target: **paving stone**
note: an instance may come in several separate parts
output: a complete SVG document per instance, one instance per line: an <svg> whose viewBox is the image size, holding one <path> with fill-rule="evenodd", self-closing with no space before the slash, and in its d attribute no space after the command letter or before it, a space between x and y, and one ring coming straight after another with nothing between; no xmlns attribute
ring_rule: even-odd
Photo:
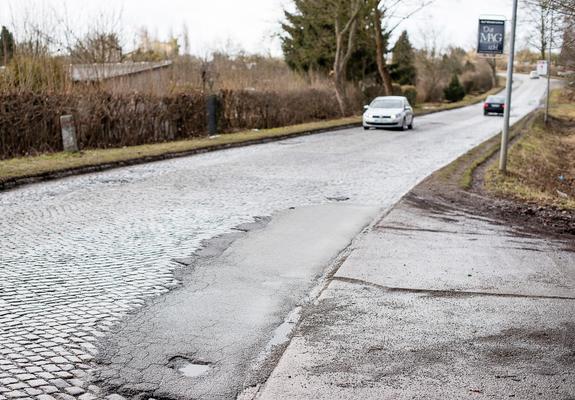
<svg viewBox="0 0 575 400"><path fill-rule="evenodd" d="M90 393L85 393L78 397L79 400L95 400L99 398L95 395Z"/></svg>
<svg viewBox="0 0 575 400"><path fill-rule="evenodd" d="M55 378L55 375L52 374L48 372L41 372L36 374L38 377L46 380L50 380Z"/></svg>
<svg viewBox="0 0 575 400"><path fill-rule="evenodd" d="M87 374L86 372L82 370L77 369L75 370L70 371L73 375L79 378L82 378L86 376Z"/></svg>
<svg viewBox="0 0 575 400"><path fill-rule="evenodd" d="M66 371L57 371L59 372L54 372L54 375L60 378L62 378L66 379L74 377L75 376L71 373Z"/></svg>
<svg viewBox="0 0 575 400"><path fill-rule="evenodd" d="M3 395L8 399L23 398L27 397L27 395L25 392L16 390L16 391L7 392Z"/></svg>
<svg viewBox="0 0 575 400"><path fill-rule="evenodd" d="M35 378L35 375L31 374L19 374L14 377L20 381L25 381L30 380Z"/></svg>
<svg viewBox="0 0 575 400"><path fill-rule="evenodd" d="M0 379L0 384L5 385L16 383L18 382L18 380L12 377L8 378L6 378Z"/></svg>
<svg viewBox="0 0 575 400"><path fill-rule="evenodd" d="M99 394L101 392L101 388L100 388L97 386L93 385L89 385L88 387L88 391L95 394Z"/></svg>
<svg viewBox="0 0 575 400"><path fill-rule="evenodd" d="M56 372L61 370L60 368L53 364L47 364L42 366L43 369L48 372Z"/></svg>
<svg viewBox="0 0 575 400"><path fill-rule="evenodd" d="M26 382L29 386L34 387L36 387L48 385L48 382L42 379L34 379L36 380L31 380Z"/></svg>
<svg viewBox="0 0 575 400"><path fill-rule="evenodd" d="M77 399L73 396L65 393L57 393L53 395L59 400L75 400Z"/></svg>
<svg viewBox="0 0 575 400"><path fill-rule="evenodd" d="M36 396L37 400L56 400L56 399L48 394L41 394L41 395Z"/></svg>
<svg viewBox="0 0 575 400"><path fill-rule="evenodd" d="M45 393L50 394L58 392L60 390L55 386L49 385L47 386L42 386L38 389L40 389Z"/></svg>
<svg viewBox="0 0 575 400"><path fill-rule="evenodd" d="M83 388L75 386L71 386L64 389L67 393L73 395L73 396L77 396L84 393L85 391Z"/></svg>
<svg viewBox="0 0 575 400"><path fill-rule="evenodd" d="M29 367L26 367L25 370L30 373L38 373L43 371L41 367L33 366Z"/></svg>
<svg viewBox="0 0 575 400"><path fill-rule="evenodd" d="M71 386L65 380L61 379L55 379L50 381L53 385L61 389Z"/></svg>
<svg viewBox="0 0 575 400"><path fill-rule="evenodd" d="M27 394L31 396L35 396L39 395L43 393L42 390L41 390L34 388L27 388L23 390L27 393Z"/></svg>
<svg viewBox="0 0 575 400"><path fill-rule="evenodd" d="M113 394L106 396L106 399L109 400L126 400L125 397L122 396L117 394Z"/></svg>
<svg viewBox="0 0 575 400"><path fill-rule="evenodd" d="M81 387L83 388L87 386L87 384L85 381L78 379L69 379L68 382L73 386Z"/></svg>
<svg viewBox="0 0 575 400"><path fill-rule="evenodd" d="M7 385L8 388L13 391L14 390L18 390L23 389L29 387L26 383L22 382L17 382L19 383L11 384Z"/></svg>

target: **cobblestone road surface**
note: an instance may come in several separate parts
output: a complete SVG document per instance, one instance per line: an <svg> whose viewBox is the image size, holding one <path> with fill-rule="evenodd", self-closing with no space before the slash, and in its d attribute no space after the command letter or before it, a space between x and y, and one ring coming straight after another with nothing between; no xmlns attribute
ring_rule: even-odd
<svg viewBox="0 0 575 400"><path fill-rule="evenodd" d="M433 115L416 119L417 129L409 132L348 130L115 170L29 186L0 194L0 400L20 398L89 400L100 396L97 387L88 387L84 376L90 368L96 341L127 313L138 308L150 298L166 292L177 285L172 273L175 266L171 259L190 255L202 241L228 231L239 224L251 221L253 217L296 206L324 203L335 197L348 197L352 203L389 207L425 176L497 132L502 124L499 117L483 117L479 106ZM524 82L517 92L517 103L513 114L516 119L535 107L544 89L543 82Z"/></svg>

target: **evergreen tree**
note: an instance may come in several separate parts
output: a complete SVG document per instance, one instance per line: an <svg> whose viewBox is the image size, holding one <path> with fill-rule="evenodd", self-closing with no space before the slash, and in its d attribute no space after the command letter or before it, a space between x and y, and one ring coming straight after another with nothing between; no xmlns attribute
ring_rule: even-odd
<svg viewBox="0 0 575 400"><path fill-rule="evenodd" d="M12 59L14 55L15 43L14 38L11 32L3 25L0 31L0 65L4 65L8 64L11 59Z"/></svg>
<svg viewBox="0 0 575 400"><path fill-rule="evenodd" d="M409 39L407 31L403 31L392 50L392 78L401 85L415 85L417 76L417 71L415 67L415 51Z"/></svg>
<svg viewBox="0 0 575 400"><path fill-rule="evenodd" d="M314 70L328 75L333 69L336 47L334 18L326 10L333 6L333 0L294 0L295 12L285 12L285 21L282 25L283 33L281 40L284 57L288 65L294 70L305 73ZM369 10L366 5L362 10L357 28L354 51L347 69L347 78L356 81L363 80L369 76L377 76L377 67L375 57L375 45L372 38L372 33L369 18ZM341 9L350 11L348 6ZM335 0L346 2L348 0Z"/></svg>
<svg viewBox="0 0 575 400"><path fill-rule="evenodd" d="M446 100L450 102L456 102L462 100L466 95L464 87L462 86L457 74L453 74L450 84L444 89L444 95Z"/></svg>

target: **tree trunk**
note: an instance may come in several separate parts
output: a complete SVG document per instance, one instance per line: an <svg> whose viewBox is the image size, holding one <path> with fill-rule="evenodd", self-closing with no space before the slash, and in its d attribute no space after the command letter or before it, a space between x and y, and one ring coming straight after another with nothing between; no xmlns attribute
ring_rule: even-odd
<svg viewBox="0 0 575 400"><path fill-rule="evenodd" d="M393 93L392 81L390 73L386 63L385 56L384 40L382 26L382 17L383 17L379 8L379 0L372 0L373 12L373 20L376 49L376 60L379 74L383 83L384 93L387 95L392 95Z"/></svg>
<svg viewBox="0 0 575 400"><path fill-rule="evenodd" d="M494 88L497 87L498 83L497 69L497 65L496 63L497 61L495 57L488 59L488 63L491 69L492 74L492 85Z"/></svg>
<svg viewBox="0 0 575 400"><path fill-rule="evenodd" d="M349 107L346 90L346 78L347 66L352 55L355 44L355 40L358 16L361 9L361 0L353 0L351 4L351 14L349 20L347 20L342 30L338 12L334 15L335 21L336 47L333 73L337 100L339 105L342 116L347 116L349 112Z"/></svg>

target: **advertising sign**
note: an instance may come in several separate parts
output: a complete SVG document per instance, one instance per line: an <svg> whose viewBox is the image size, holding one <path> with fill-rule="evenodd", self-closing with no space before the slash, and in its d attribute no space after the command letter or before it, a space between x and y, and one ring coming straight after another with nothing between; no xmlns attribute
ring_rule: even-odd
<svg viewBox="0 0 575 400"><path fill-rule="evenodd" d="M485 19L480 19L479 22L478 47L478 54L487 54L496 55L504 53L505 35L505 20Z"/></svg>

